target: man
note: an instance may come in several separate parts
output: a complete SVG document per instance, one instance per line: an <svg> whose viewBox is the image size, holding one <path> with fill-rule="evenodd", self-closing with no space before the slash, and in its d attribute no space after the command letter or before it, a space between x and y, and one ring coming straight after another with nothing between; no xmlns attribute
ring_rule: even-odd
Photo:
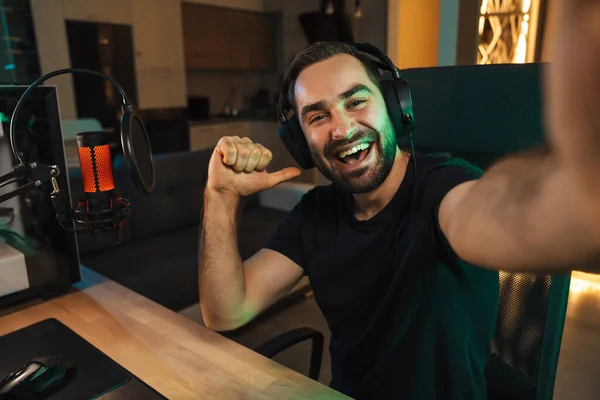
<svg viewBox="0 0 600 400"><path fill-rule="evenodd" d="M555 61L546 75L548 135L551 150L507 157L483 174L461 161L419 156L415 160L397 148L392 127L373 73L341 44L311 46L298 56L290 69L292 81L290 97L318 169L334 183L308 192L281 224L266 248L242 263L237 247L236 213L241 197L272 187L299 174L294 167L268 174L265 170L271 158L270 151L246 138L226 137L219 142L211 159L205 196L200 273L201 307L207 326L218 331L240 327L282 297L307 273L317 301L331 328L332 387L357 398L442 398L477 399L486 397L484 371L496 317L498 275L492 270L551 271L600 266L600 228L599 129L593 106L600 104L598 90L600 55L598 24L600 9L596 1L569 1L562 13L562 36L554 52Z"/></svg>
<svg viewBox="0 0 600 400"><path fill-rule="evenodd" d="M304 275L308 275L316 299L331 328L332 387L355 398L483 398L486 392L484 372L497 316L498 290L498 273L471 266L456 257L446 241L436 216L445 195L459 184L478 178L481 172L461 161L421 157L411 161L411 156L398 148L396 137L379 85L379 71L356 58L352 47L336 42L315 44L302 51L292 63L289 74L292 81L290 99L299 118L317 168L334 183L311 190L280 225L267 247L242 264L237 248L235 224L239 199L297 175L298 169L290 168L270 174L264 171L271 158L270 152L247 138L227 137L220 141L210 163L205 204L200 287L202 310L207 326L219 330L232 329L244 324L287 293Z"/></svg>

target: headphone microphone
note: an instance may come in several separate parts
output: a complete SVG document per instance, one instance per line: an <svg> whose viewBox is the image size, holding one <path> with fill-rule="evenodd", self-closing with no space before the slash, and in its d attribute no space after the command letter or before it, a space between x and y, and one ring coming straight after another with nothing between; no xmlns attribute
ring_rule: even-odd
<svg viewBox="0 0 600 400"><path fill-rule="evenodd" d="M13 155L18 164L13 171L0 178L0 183L10 179L32 179L29 183L7 194L0 196L0 203L22 193L31 187L38 187L50 181L52 186L51 198L59 224L66 230L72 232L87 232L92 234L92 242L95 248L109 247L121 243L121 228L126 218L132 214L129 200L120 196L115 186L109 142L104 132L81 132L76 135L78 152L84 191L75 208L70 208L70 201L60 189L56 178L61 173L56 165L49 166L34 162L24 162L17 148L16 137L16 124L21 107L31 92L44 81L52 77L68 73L79 73L95 75L112 83L119 91L123 100L120 127L122 148L125 160L130 172L130 176L137 190L145 194L152 194L155 183L155 174L151 147L145 127L139 116L135 113L123 88L110 76L92 70L67 68L51 72L37 79L26 89L17 103L11 117L9 138Z"/></svg>
<svg viewBox="0 0 600 400"><path fill-rule="evenodd" d="M412 138L415 125L412 98L408 82L387 55L371 44L355 42L343 42L355 48L359 56L366 57L377 66L380 70L390 72L392 76L392 80L380 79L381 92L385 102L397 139L408 135L410 141L413 161L416 171L416 164L414 154L414 146ZM286 117L287 112L294 111L286 97L291 83L288 75L285 80L280 93L277 108L278 116L281 124L278 133L288 151L301 168L306 170L315 167L307 142L296 113L291 118Z"/></svg>

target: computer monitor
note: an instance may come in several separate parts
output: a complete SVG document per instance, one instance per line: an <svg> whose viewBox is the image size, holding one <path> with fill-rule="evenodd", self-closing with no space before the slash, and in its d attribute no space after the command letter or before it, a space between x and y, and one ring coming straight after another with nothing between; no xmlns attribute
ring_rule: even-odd
<svg viewBox="0 0 600 400"><path fill-rule="evenodd" d="M64 229L58 223L50 195L52 188L49 182L38 188L33 189L0 204L0 257L4 253L4 264L0 258L0 309L35 298L50 298L67 292L73 283L81 280L77 239L75 234ZM56 165L60 171L57 181L68 202L72 206L56 86L40 86L32 91L22 106L18 116L16 136L17 147L25 163L35 162L47 165ZM10 118L17 102L28 86L0 86L0 115L2 130L0 137L0 176L10 172L17 163L12 154L9 139ZM7 193L28 182L23 181L0 188L0 194Z"/></svg>

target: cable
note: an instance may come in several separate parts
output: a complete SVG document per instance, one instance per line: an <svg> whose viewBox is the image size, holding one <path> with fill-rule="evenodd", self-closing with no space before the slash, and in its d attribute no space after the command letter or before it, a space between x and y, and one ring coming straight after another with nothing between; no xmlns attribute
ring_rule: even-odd
<svg viewBox="0 0 600 400"><path fill-rule="evenodd" d="M412 132L409 133L409 137L411 148L412 157L415 173L415 177L417 173L417 164L415 154L414 144L413 140L413 136Z"/></svg>
<svg viewBox="0 0 600 400"><path fill-rule="evenodd" d="M126 106L130 105L129 100L123 88L112 78L104 74L92 70L73 68L68 68L51 72L42 76L33 82L25 91L17 103L12 115L10 123L9 134L10 143L14 158L18 161L19 164L23 164L23 160L18 152L16 145L16 124L17 122L15 117L18 113L23 104L31 92L44 81L56 76L71 73L85 73L95 75L109 81L117 88L121 95L123 100L123 104Z"/></svg>

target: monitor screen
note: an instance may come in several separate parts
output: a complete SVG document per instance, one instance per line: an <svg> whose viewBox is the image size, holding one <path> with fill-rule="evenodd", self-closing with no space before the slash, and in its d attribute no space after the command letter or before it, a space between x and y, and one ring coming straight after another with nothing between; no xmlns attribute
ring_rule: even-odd
<svg viewBox="0 0 600 400"><path fill-rule="evenodd" d="M0 308L37 297L49 298L67 291L72 283L80 280L79 256L75 234L62 228L56 218L56 212L51 201L52 184L48 181L40 187L30 187L19 195L0 204ZM59 170L58 185L68 203L72 207L56 88L52 86L41 86L32 91L20 110L16 124L15 144L23 162L57 166ZM18 163L13 156L9 140L10 119L17 102L27 86L0 86L0 115L2 130L0 136L0 177L11 172ZM23 179L0 187L1 196L30 183L32 179Z"/></svg>

